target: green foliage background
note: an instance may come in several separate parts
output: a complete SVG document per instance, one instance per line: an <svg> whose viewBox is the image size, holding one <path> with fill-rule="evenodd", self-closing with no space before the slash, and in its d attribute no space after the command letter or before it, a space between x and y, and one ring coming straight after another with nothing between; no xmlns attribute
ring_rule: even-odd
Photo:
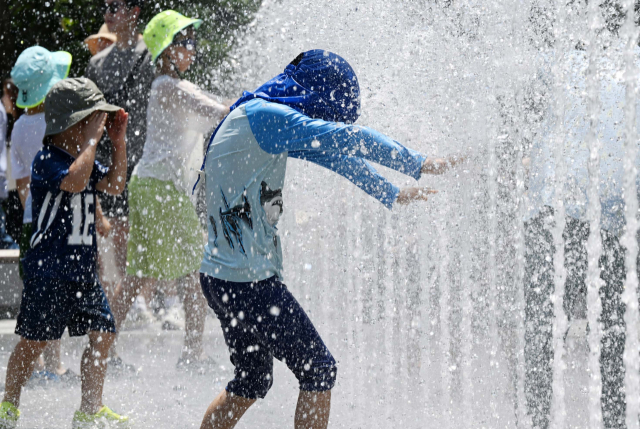
<svg viewBox="0 0 640 429"><path fill-rule="evenodd" d="M87 36L96 33L104 22L100 9L101 0L0 0L0 55L0 78L7 77L18 56L24 49L37 44L51 50L65 50L70 52L74 58L71 71L71 76L82 76L90 55L83 42ZM198 32L199 42L199 61L190 73L192 78L198 77L198 83L212 90L217 90L223 93L224 77L229 75L234 69L227 59L228 55L244 34L261 5L262 0L201 0L197 2L186 0L148 0L143 7L140 32L155 13L168 9L173 9L188 16L202 18L204 23Z"/></svg>

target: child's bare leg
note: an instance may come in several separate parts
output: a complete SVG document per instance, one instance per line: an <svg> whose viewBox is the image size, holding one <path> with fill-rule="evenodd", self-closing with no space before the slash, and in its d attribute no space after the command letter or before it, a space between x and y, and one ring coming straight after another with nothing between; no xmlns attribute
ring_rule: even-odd
<svg viewBox="0 0 640 429"><path fill-rule="evenodd" d="M56 340L52 341L48 341L46 346L43 352L44 364L44 369L49 372L60 375L64 372L61 363L61 351L60 353L61 344L60 340Z"/></svg>
<svg viewBox="0 0 640 429"><path fill-rule="evenodd" d="M182 353L182 358L190 358L197 359L203 354L202 340L206 316L207 303L202 293L197 273L195 273L179 280L184 287L178 289L184 291L183 301L185 313L185 346Z"/></svg>
<svg viewBox="0 0 640 429"><path fill-rule="evenodd" d="M109 295L109 302L116 324L118 331L123 321L136 298L140 292L138 278L126 276L127 241L129 232L129 226L127 218L109 218L111 229L111 235L112 247L108 250L112 251L116 270L115 277L118 279L113 291Z"/></svg>
<svg viewBox="0 0 640 429"><path fill-rule="evenodd" d="M126 276L120 283L117 288L113 301L110 305L115 321L117 330L119 331L130 309L138 295L145 289L153 286L156 281L155 279L145 278L140 278L133 276Z"/></svg>
<svg viewBox="0 0 640 429"><path fill-rule="evenodd" d="M89 343L82 356L81 366L82 396L80 411L90 414L94 414L98 412L102 405L102 395L104 380L106 372L106 361L109 349L115 338L115 334L95 331L89 332Z"/></svg>
<svg viewBox="0 0 640 429"><path fill-rule="evenodd" d="M122 280L126 274L127 242L129 233L129 224L127 218L108 218L112 228L111 231L111 235L113 242L113 247L117 276Z"/></svg>
<svg viewBox="0 0 640 429"><path fill-rule="evenodd" d="M319 392L310 392L300 390L295 415L295 429L327 429L330 411L331 395L331 391Z"/></svg>
<svg viewBox="0 0 640 429"><path fill-rule="evenodd" d="M232 429L247 410L256 400L244 398L236 395L230 394L225 390L212 401L207 410L203 419L200 429Z"/></svg>
<svg viewBox="0 0 640 429"><path fill-rule="evenodd" d="M19 407L21 391L22 388L30 378L37 360L40 355L43 351L47 343L46 341L33 341L21 338L14 349L8 361L5 388L5 393L3 401L9 402L15 406Z"/></svg>
<svg viewBox="0 0 640 429"><path fill-rule="evenodd" d="M110 301L110 305L116 326L117 331L119 332L128 312L139 294L152 286L155 281L154 279L140 278L133 276L125 276L119 283L117 287L112 301ZM117 356L115 340L109 354L113 357Z"/></svg>

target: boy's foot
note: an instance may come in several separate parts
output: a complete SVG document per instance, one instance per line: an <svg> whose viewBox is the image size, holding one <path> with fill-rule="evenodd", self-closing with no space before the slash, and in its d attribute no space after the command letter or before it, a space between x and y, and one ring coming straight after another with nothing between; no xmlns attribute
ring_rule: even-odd
<svg viewBox="0 0 640 429"><path fill-rule="evenodd" d="M209 372L216 367L216 361L209 356L205 355L198 358L186 357L181 357L178 361L176 368L183 371L190 372L194 372L198 374L204 374Z"/></svg>
<svg viewBox="0 0 640 429"><path fill-rule="evenodd" d="M16 428L20 414L20 412L14 405L9 402L2 402L0 405L0 429L12 429Z"/></svg>
<svg viewBox="0 0 640 429"><path fill-rule="evenodd" d="M170 331L177 330L181 330L185 329L185 322L184 311L182 310L182 306L175 305L170 307L163 312L162 319L162 329Z"/></svg>
<svg viewBox="0 0 640 429"><path fill-rule="evenodd" d="M80 411L76 411L72 422L72 428L75 429L128 429L130 425L129 417L118 415L106 406L103 406L97 413L92 415Z"/></svg>
<svg viewBox="0 0 640 429"><path fill-rule="evenodd" d="M133 365L125 363L123 361L118 355L109 359L107 365L107 374L112 375L135 374L139 371Z"/></svg>
<svg viewBox="0 0 640 429"><path fill-rule="evenodd" d="M45 386L49 384L60 384L61 380L60 376L55 373L45 370L38 371L34 371L31 376L26 385L30 387L39 386Z"/></svg>
<svg viewBox="0 0 640 429"><path fill-rule="evenodd" d="M123 323L122 330L134 330L143 328L156 321L156 319L152 313L148 310L146 306L134 306L128 313Z"/></svg>
<svg viewBox="0 0 640 429"><path fill-rule="evenodd" d="M65 384L70 385L76 385L80 384L81 381L80 376L73 371L69 369L68 368L65 372L59 375L60 381Z"/></svg>

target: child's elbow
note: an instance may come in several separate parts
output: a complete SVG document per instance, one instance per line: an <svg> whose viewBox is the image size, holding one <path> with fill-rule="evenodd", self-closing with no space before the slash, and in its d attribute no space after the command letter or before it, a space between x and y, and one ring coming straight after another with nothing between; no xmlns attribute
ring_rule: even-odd
<svg viewBox="0 0 640 429"><path fill-rule="evenodd" d="M123 193L124 187L124 183L112 183L114 182L109 180L105 180L99 184L97 188L100 191L113 196L117 196Z"/></svg>
<svg viewBox="0 0 640 429"><path fill-rule="evenodd" d="M121 195L124 189L124 186L114 186L109 184L103 191L104 192L110 195L115 196Z"/></svg>

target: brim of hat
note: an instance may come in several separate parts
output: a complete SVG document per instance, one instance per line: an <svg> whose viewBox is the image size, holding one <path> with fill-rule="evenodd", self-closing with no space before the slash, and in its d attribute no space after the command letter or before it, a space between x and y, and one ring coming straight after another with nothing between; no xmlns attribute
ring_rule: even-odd
<svg viewBox="0 0 640 429"><path fill-rule="evenodd" d="M106 103L102 103L85 110L74 112L71 114L57 119L57 123L47 123L46 125L45 136L58 134L70 128L96 111L100 111L108 113L118 112L121 108L117 106Z"/></svg>
<svg viewBox="0 0 640 429"><path fill-rule="evenodd" d="M111 40L113 44L114 42L115 44L116 38L106 37L102 36L98 36L94 38L86 38L84 42L91 53L93 56L94 54L94 50L97 51L97 45L100 39Z"/></svg>
<svg viewBox="0 0 640 429"><path fill-rule="evenodd" d="M20 108L33 108L41 104L45 99L47 94L53 85L59 81L68 77L72 61L72 55L69 53L64 51L52 52L52 59L54 71L51 77L48 81L37 88L27 88L26 102L24 96L24 92L21 88L16 106Z"/></svg>
<svg viewBox="0 0 640 429"><path fill-rule="evenodd" d="M199 28L203 22L201 19L191 19L183 25L176 29L171 36L171 38L166 41L159 52L151 59L154 63L158 57L163 53L166 48L170 46L173 40L178 33L188 27L193 25L195 29L199 29Z"/></svg>
<svg viewBox="0 0 640 429"><path fill-rule="evenodd" d="M88 36L83 42L87 44L92 41L97 41L97 40L102 38L103 39L109 40L113 42L116 42L117 38L116 36L112 34L104 33L102 34L99 33Z"/></svg>

